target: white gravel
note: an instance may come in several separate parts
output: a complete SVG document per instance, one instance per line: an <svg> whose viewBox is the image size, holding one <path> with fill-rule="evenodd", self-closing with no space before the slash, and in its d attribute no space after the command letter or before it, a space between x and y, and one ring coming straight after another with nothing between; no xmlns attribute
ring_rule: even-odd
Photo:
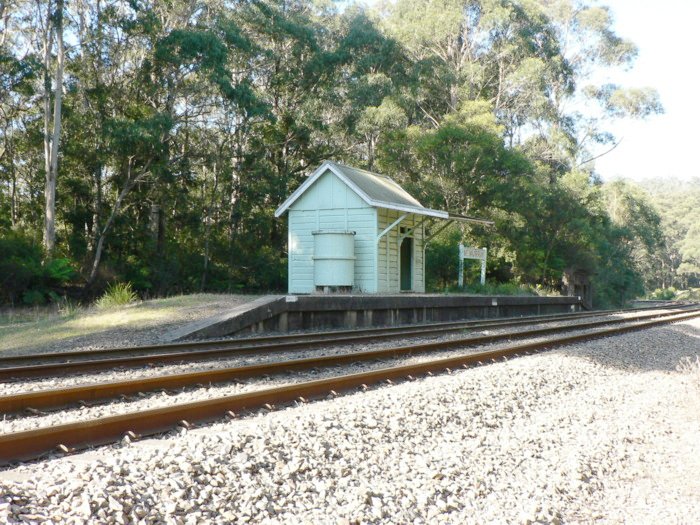
<svg viewBox="0 0 700 525"><path fill-rule="evenodd" d="M93 403L65 410L7 415L0 420L0 434L23 431L48 426L162 407L174 404L197 401L286 385L293 383L331 377L342 374L362 372L386 367L413 364L433 359L438 359L501 348L510 344L505 341L493 344L474 346L464 348L419 354L400 358L389 358L328 368L322 368L291 374L268 376L212 385L203 385L132 395L122 399ZM256 363L334 354L352 353L399 345L410 345L413 341L409 339L392 342L381 342L373 345L307 350L277 353L266 356L243 356L227 360L207 363L194 363L154 368L145 368L134 370L118 370L85 376L75 376L71 378L52 378L31 383L23 381L2 385L0 391L4 394L81 384L88 382L146 377L164 373L173 373L224 367L240 366ZM441 341L463 337L465 334L449 334L442 336L424 339L420 342ZM543 341L548 337L520 339L519 343ZM470 335L521 330L505 329L477 332ZM581 322L556 323L572 327ZM577 333L586 333L593 330L584 330ZM540 325L526 327L532 329Z"/></svg>
<svg viewBox="0 0 700 525"><path fill-rule="evenodd" d="M35 463L6 471L0 481L0 522L179 523L231 522L278 523L591 523L700 523L700 371L677 372L679 362L700 354L700 319L673 325L572 346L550 352L313 403L215 425L181 435L100 449L94 453Z"/></svg>
<svg viewBox="0 0 700 525"><path fill-rule="evenodd" d="M380 359L327 368L323 367L305 372L267 376L211 385L196 386L132 395L126 398L95 403L58 411L39 412L32 415L27 413L4 416L0 423L0 434L29 430L41 427L140 411L149 409L231 395L345 374L362 372L392 366L408 365L435 359L448 358L510 346L508 340L497 343L424 353L398 358ZM0 392L6 394L62 387L100 381L133 379L167 373L181 373L216 368L240 366L265 362L305 358L314 356L363 352L389 346L410 345L415 341L408 339L371 345L285 352L259 356L244 356L211 363L194 363L147 369L110 371L94 375L65 378L52 378L29 383L23 381L2 385ZM464 337L464 334L448 334L443 336L424 339L420 342L441 341ZM550 336L520 339L518 343L544 341ZM524 330L504 328L499 330L478 332L469 335ZM562 323L572 328L579 322ZM588 333L595 330L579 330L577 333ZM540 325L526 327L532 329Z"/></svg>
<svg viewBox="0 0 700 525"><path fill-rule="evenodd" d="M633 312L621 314L597 316L593 318L532 324L500 328L496 327L479 330L467 330L445 334L416 338L393 339L355 345L331 346L269 353L265 355L245 354L207 361L196 361L177 364L156 364L152 366L136 368L120 368L99 372L85 372L70 376L29 379L6 380L0 383L0 396L41 389L65 387L94 382L133 379L152 376L158 374L171 374L210 370L215 368L232 367L283 360L306 358L316 356L365 351L414 344L417 340L421 343L452 340L461 338L510 332L518 332L542 328L562 326L573 326L607 319L625 318L633 316ZM654 313L663 313L667 310L659 310ZM35 364L41 364L40 357Z"/></svg>

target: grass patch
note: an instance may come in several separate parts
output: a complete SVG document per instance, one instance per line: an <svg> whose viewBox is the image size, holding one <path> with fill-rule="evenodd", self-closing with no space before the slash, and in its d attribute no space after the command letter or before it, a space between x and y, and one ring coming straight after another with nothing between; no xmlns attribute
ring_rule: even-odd
<svg viewBox="0 0 700 525"><path fill-rule="evenodd" d="M65 341L68 345L72 339L122 328L133 330L143 329L163 324L174 323L185 319L185 314L199 307L208 308L217 303L231 304L231 296L212 294L194 294L146 301L123 308L100 309L93 307L76 307L72 305L63 309L21 309L20 313L11 314L7 311L4 317L0 319L0 354L4 350L26 349L52 345Z"/></svg>
<svg viewBox="0 0 700 525"><path fill-rule="evenodd" d="M62 316L50 316L42 319L10 325L0 326L0 349L39 348L43 345L49 345L60 341L97 333L120 327L139 328L145 327L172 319L175 308L154 311L147 309L108 310L102 311L93 308L77 311L70 315Z"/></svg>

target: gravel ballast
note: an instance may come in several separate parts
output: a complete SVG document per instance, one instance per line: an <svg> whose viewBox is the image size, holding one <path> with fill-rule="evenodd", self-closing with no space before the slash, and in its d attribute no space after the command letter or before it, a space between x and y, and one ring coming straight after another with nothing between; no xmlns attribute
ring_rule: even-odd
<svg viewBox="0 0 700 525"><path fill-rule="evenodd" d="M205 522L362 523L498 523L559 522L700 523L700 371L690 366L684 373L676 370L683 359L700 355L700 320L695 320L570 346L558 350L481 367L370 390L223 423L169 437L98 449L95 457L79 455L19 467L0 476L0 522L32 521L201 523Z"/></svg>
<svg viewBox="0 0 700 525"><path fill-rule="evenodd" d="M364 372L394 366L399 366L499 349L509 346L513 343L499 342L492 344L470 346L448 350L419 353L397 358L375 359L368 361L357 361L343 366L319 367L290 374L276 374L211 385L203 385L173 389L166 392L159 391L145 392L109 401L76 405L57 411L26 413L9 415L0 422L0 434L30 430L42 427L146 410L150 409L232 395L346 374ZM95 375L76 375L71 378L59 377L37 382L19 380L9 384L0 385L0 391L5 395L15 393L87 383L120 379L134 379L162 374L229 367L295 359L317 357L321 355L353 354L395 345L411 347L416 340L406 339L369 345L356 345L348 347L329 347L303 351L276 352L269 355L242 356L232 359L207 363L191 363L162 367L112 371ZM463 338L465 334L448 334L443 336L420 339L423 342L436 342ZM567 335L589 333L594 330L574 331L578 323L556 323L570 329ZM518 339L519 344L546 341L547 337ZM507 328L487 332L508 332ZM469 335L485 335L485 331ZM543 325L532 325L529 329Z"/></svg>

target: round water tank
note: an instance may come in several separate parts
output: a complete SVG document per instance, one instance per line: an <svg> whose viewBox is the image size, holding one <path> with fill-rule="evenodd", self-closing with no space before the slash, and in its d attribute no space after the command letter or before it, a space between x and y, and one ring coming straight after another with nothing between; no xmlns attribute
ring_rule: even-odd
<svg viewBox="0 0 700 525"><path fill-rule="evenodd" d="M355 232L338 230L320 230L312 233L314 237L314 286L340 286L344 287L353 286L354 282L354 265L355 261L354 250L354 238Z"/></svg>

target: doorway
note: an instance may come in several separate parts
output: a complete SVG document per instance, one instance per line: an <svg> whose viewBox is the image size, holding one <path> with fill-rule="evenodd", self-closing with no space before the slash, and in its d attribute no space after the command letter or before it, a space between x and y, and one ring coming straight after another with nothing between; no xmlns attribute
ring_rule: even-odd
<svg viewBox="0 0 700 525"><path fill-rule="evenodd" d="M413 240L411 237L407 237L402 240L400 251L400 291L412 291L413 287L413 277L412 273L413 263Z"/></svg>

